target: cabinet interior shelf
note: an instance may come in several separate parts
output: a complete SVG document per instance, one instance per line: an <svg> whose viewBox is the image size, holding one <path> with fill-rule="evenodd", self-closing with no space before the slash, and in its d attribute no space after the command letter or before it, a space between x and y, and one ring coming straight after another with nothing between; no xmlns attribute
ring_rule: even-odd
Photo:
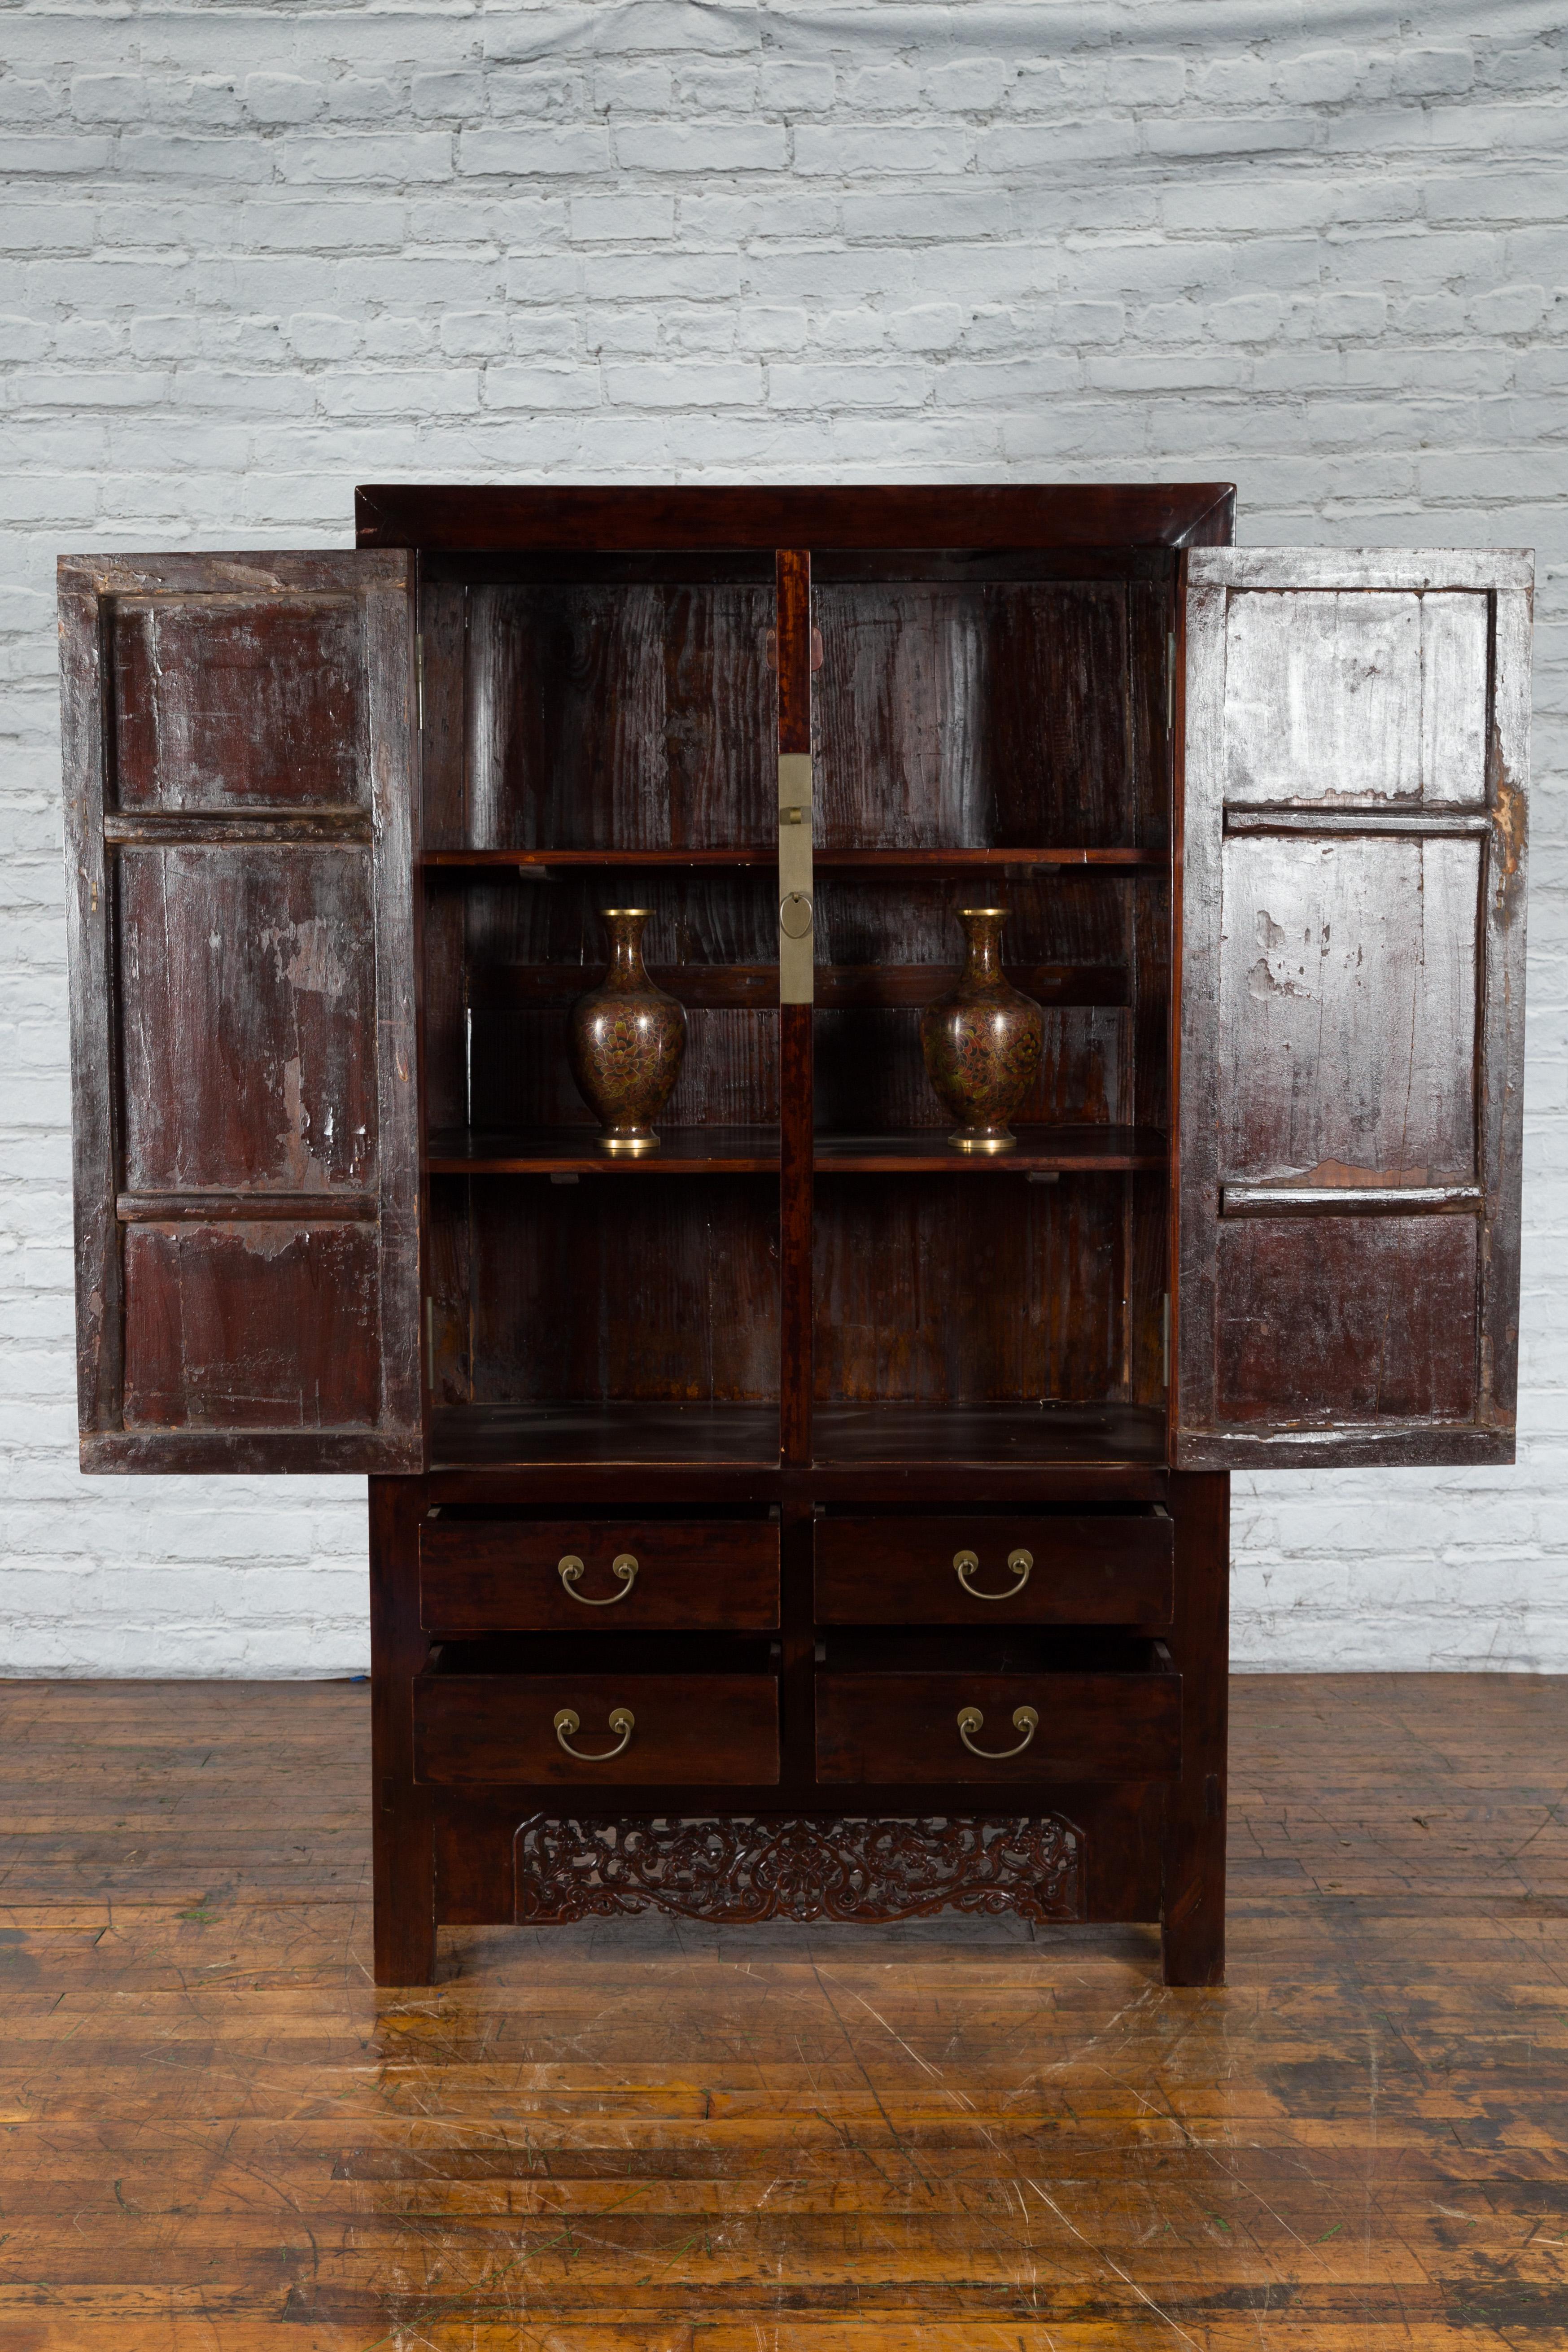
<svg viewBox="0 0 1568 2352"><path fill-rule="evenodd" d="M863 965L817 963L813 978L818 1008L923 1008L952 985L958 966L924 963ZM476 968L469 981L469 1003L476 1010L510 1012L569 1004L581 992L597 984L604 969L603 959L592 964L499 964ZM649 964L649 979L689 1007L777 1009L779 982L777 964ZM1005 967L1011 982L1043 1003L1054 1005L1125 1005L1130 999L1126 967L1117 964L1009 963Z"/></svg>
<svg viewBox="0 0 1568 2352"><path fill-rule="evenodd" d="M639 1159L618 1159L600 1152L586 1127L510 1133L452 1129L432 1134L426 1157L427 1171L438 1175L665 1175L775 1172L779 1165L779 1131L773 1128L668 1128L661 1130L659 1151ZM865 1135L819 1133L815 1139L814 1164L818 1173L933 1172L960 1174L1164 1171L1168 1159L1167 1139L1157 1130L1100 1125L1019 1127L1016 1150L993 1158L966 1155L950 1148L945 1127Z"/></svg>
<svg viewBox="0 0 1568 2352"><path fill-rule="evenodd" d="M779 1412L774 1403L678 1403L649 1401L587 1401L533 1405L478 1404L442 1407L431 1415L433 1468L632 1465L773 1466L779 1459ZM814 1458L820 1465L945 1465L1160 1464L1165 1456L1165 1416L1156 1409L1121 1403L1044 1402L932 1406L915 1402L818 1403L813 1420Z"/></svg>
<svg viewBox="0 0 1568 2352"><path fill-rule="evenodd" d="M815 847L814 861L817 870L867 875L977 871L1003 873L1016 869L1063 867L1129 871L1166 871L1170 866L1170 852L1164 847L1048 845L1002 847ZM427 850L417 860L423 870L485 874L508 869L545 874L553 869L620 871L667 868L742 868L777 866L777 842L717 847L472 849Z"/></svg>

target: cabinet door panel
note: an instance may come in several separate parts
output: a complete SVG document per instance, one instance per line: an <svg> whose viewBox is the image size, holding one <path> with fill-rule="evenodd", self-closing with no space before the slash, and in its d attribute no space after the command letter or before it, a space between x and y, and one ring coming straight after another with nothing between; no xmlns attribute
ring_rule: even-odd
<svg viewBox="0 0 1568 2352"><path fill-rule="evenodd" d="M1306 1183L1433 1184L1468 1181L1475 1168L1476 935L1482 845L1478 840L1339 836L1320 840L1263 835L1230 838L1224 850L1219 1094L1223 1181L1277 1180Z"/></svg>
<svg viewBox="0 0 1568 2352"><path fill-rule="evenodd" d="M125 1188L153 1192L183 1187L310 1192L371 1186L376 1165L375 1066L363 1044L374 1035L376 936L370 857L335 846L122 848L119 856L118 980L122 1026Z"/></svg>
<svg viewBox="0 0 1568 2352"><path fill-rule="evenodd" d="M1204 550L1187 556L1183 602L1184 709L1180 789L1179 1119L1173 1460L1184 1470L1318 1463L1510 1461L1514 1453L1531 560L1512 553Z"/></svg>
<svg viewBox="0 0 1568 2352"><path fill-rule="evenodd" d="M1356 588L1239 593L1226 607L1225 654L1226 798L1238 804L1297 800L1389 804L1479 801L1483 798L1489 610L1485 592L1373 592Z"/></svg>
<svg viewBox="0 0 1568 2352"><path fill-rule="evenodd" d="M259 601L250 590L230 594L193 593L116 596L110 610L113 761L118 806L164 810L366 805L368 797L362 610L358 597L319 590L297 597L279 593Z"/></svg>
<svg viewBox="0 0 1568 2352"><path fill-rule="evenodd" d="M126 1307L123 1418L126 1430L331 1430L374 1423L379 1398L380 1287L375 1233L369 1224L347 1223L310 1227L287 1222L132 1225L126 1234L124 1265Z"/></svg>
<svg viewBox="0 0 1568 2352"><path fill-rule="evenodd" d="M1326 1398L1337 1418L1371 1426L1385 1421L1464 1422L1476 1392L1477 1226L1473 1215L1363 1217L1326 1215L1221 1223L1219 1235L1216 1403L1223 1422L1271 1424L1284 1413L1307 1423L1322 1416Z"/></svg>
<svg viewBox="0 0 1568 2352"><path fill-rule="evenodd" d="M399 1470L422 1465L411 817L415 742L411 558L387 553L72 559L60 565L63 727L70 900L80 1448L84 1468Z"/></svg>

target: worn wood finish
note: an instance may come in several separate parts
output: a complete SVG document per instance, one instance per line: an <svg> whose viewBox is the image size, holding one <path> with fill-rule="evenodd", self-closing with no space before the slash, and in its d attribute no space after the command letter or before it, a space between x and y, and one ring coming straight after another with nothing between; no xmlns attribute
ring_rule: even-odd
<svg viewBox="0 0 1568 2352"><path fill-rule="evenodd" d="M771 1630L779 1622L779 1532L766 1521L588 1519L472 1521L444 1518L422 1522L419 1532L420 1620L431 1634L455 1636L492 1632L549 1631L589 1634L651 1629ZM614 1562L629 1557L637 1567L630 1585L614 1572ZM576 1559L581 1571L571 1583L559 1573L563 1559Z"/></svg>
<svg viewBox="0 0 1568 2352"><path fill-rule="evenodd" d="M226 811L253 804L281 809L369 803L360 749L367 723L359 604L353 592L273 596L259 612L253 587L237 582L228 594L214 574L193 594L116 593L107 614L112 691L113 774L121 810Z"/></svg>
<svg viewBox="0 0 1568 2352"><path fill-rule="evenodd" d="M375 1226L340 1221L311 1225L301 1219L129 1225L122 1252L126 1327L121 1410L124 1431L143 1435L155 1429L258 1432L372 1430L380 1402L380 1243Z"/></svg>
<svg viewBox="0 0 1568 2352"><path fill-rule="evenodd" d="M582 1401L746 1402L779 1395L777 1193L765 1179L701 1174L682 1181L616 1181L612 1195L599 1184L521 1186L508 1178L475 1178L469 1188L472 1377L476 1400L495 1403Z"/></svg>
<svg viewBox="0 0 1568 2352"><path fill-rule="evenodd" d="M1225 929L1220 959L1219 1148L1225 1181L1429 1184L1463 1182L1475 1170L1476 924L1482 852L1475 840L1333 839L1309 844L1279 837L1227 843L1224 864Z"/></svg>
<svg viewBox="0 0 1568 2352"><path fill-rule="evenodd" d="M778 1778L777 1685L764 1674L658 1675L581 1671L553 1674L425 1673L414 1682L416 1778L430 1782L546 1786L574 1790L580 1799L601 1788L669 1782L701 1785L768 1783ZM571 1737L576 1755L565 1752L552 1726L558 1711L575 1710L581 1726ZM622 1744L609 1717L621 1706L636 1717L630 1740Z"/></svg>
<svg viewBox="0 0 1568 2352"><path fill-rule="evenodd" d="M85 1467L413 1469L423 1460L418 1355L417 1160L412 887L413 635L408 559L363 554L71 558L60 565L63 721L73 964L81 1446ZM249 1194L293 1197L289 1219L240 1214ZM335 1211L370 1197L374 1224L345 1223Z"/></svg>
<svg viewBox="0 0 1568 2352"><path fill-rule="evenodd" d="M1180 1168L1173 1227L1180 1270L1173 1460L1193 1470L1253 1462L1512 1460L1519 1276L1517 1213L1522 1030L1525 687L1530 560L1502 553L1199 551L1185 558L1180 974ZM1288 1215L1268 1216L1271 1187Z"/></svg>
<svg viewBox="0 0 1568 2352"><path fill-rule="evenodd" d="M1018 1854L1036 1835L1040 1882L1018 1916L1160 1921L1167 1983L1216 1986L1225 1962L1226 1466L1246 1462L1503 1459L1510 1444L1516 1347L1528 562L1510 556L1235 552L1224 485L362 492L360 558L106 559L63 572L77 1031L83 1420L100 1466L416 1469L427 1433L435 1474L376 1481L372 1509L378 1978L428 1980L437 1923L570 1916L585 1885L633 1865L691 1919L812 1916L812 1853L861 1917L973 1844L977 1791L1000 1772ZM1005 902L1009 966L1045 1010L1046 1046L1015 1155L989 1165L952 1155L917 1031L957 961L959 909ZM605 908L645 906L653 968L689 1007L689 1052L652 1160L606 1163L562 1052L566 1005L603 971ZM522 1701L631 1676L649 1696L626 1769L572 1763ZM972 1758L938 1715L967 1676L996 1702L1049 1685L1047 1721L1022 1759ZM1008 1530L1039 1558L1026 1596L990 1601ZM782 890L810 892L814 936L779 950ZM816 865L778 818L804 798L809 752ZM627 1529L641 1545L635 1592L605 1584ZM956 1583L956 1549L984 1559L974 1596ZM585 1560L575 1598L556 1573L566 1549Z"/></svg>
<svg viewBox="0 0 1568 2352"><path fill-rule="evenodd" d="M372 1990L367 1874L368 1689L334 1685L5 1684L4 1690L7 2126L0 2140L0 2326L26 2352L352 2352L399 2338L489 2352L1112 2352L1193 2343L1218 2352L1542 2352L1568 2328L1562 2168L1568 1854L1556 1768L1568 1739L1568 1684L1559 1677L1373 1675L1241 1679L1233 1696L1231 1990L1162 1991L1146 1927L1034 1927L1011 1916L731 1929L649 1916L564 1927L445 1930L439 1984L414 1994Z"/></svg>
<svg viewBox="0 0 1568 2352"><path fill-rule="evenodd" d="M816 688L822 841L828 849L987 849L1040 842L1101 848L1129 845L1133 804L1128 693L1130 656L1126 584L1001 583L964 585L919 583L826 585L817 591L826 660Z"/></svg>
<svg viewBox="0 0 1568 2352"><path fill-rule="evenodd" d="M815 1609L818 1622L845 1624L948 1624L984 1628L993 1623L1164 1626L1172 1612L1173 1522L1163 1511L1043 1517L991 1513L822 1517L815 1527ZM965 1553L975 1556L967 1584L960 1580L954 1562ZM1024 1582L1012 1557L1022 1549L1030 1556Z"/></svg>
<svg viewBox="0 0 1568 2352"><path fill-rule="evenodd" d="M771 829L774 679L765 656L773 602L761 585L552 584L546 587L478 586L469 592L467 695L468 834L472 847L641 851L761 843Z"/></svg>
<svg viewBox="0 0 1568 2352"><path fill-rule="evenodd" d="M1052 1185L1009 1180L994 1170L990 1183L956 1182L921 1174L889 1174L875 1183L821 1169L818 1173L816 1246L816 1392L821 1402L977 1404L1026 1400L1100 1401L1117 1391L1119 1365L1121 1180L1110 1174L1075 1173ZM1058 1307L1071 1294L1071 1314Z"/></svg>

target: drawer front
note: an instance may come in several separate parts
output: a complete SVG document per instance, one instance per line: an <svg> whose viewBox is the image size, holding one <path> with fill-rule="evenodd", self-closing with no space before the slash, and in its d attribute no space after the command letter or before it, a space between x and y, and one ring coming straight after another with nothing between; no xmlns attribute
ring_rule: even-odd
<svg viewBox="0 0 1568 2352"><path fill-rule="evenodd" d="M777 1685L763 1675L426 1675L415 1682L416 1778L435 1783L555 1784L584 1792L631 1783L773 1785L779 1778ZM576 1727L555 1724L562 1715L577 1717Z"/></svg>
<svg viewBox="0 0 1568 2352"><path fill-rule="evenodd" d="M437 1519L420 1529L421 1625L427 1632L454 1637L481 1633L715 1629L746 1631L774 1629L779 1620L779 1529L771 1522L556 1521L479 1523Z"/></svg>
<svg viewBox="0 0 1568 2352"><path fill-rule="evenodd" d="M1175 1673L949 1674L865 1674L819 1673L816 1683L817 1777L824 1782L904 1783L1144 1780L1175 1779L1181 1770L1180 1676ZM1033 1710L1035 1726L1014 1722L1020 1708Z"/></svg>
<svg viewBox="0 0 1568 2352"><path fill-rule="evenodd" d="M824 1518L815 1528L816 1617L822 1623L968 1624L1046 1623L1168 1625L1173 1618L1173 1524L1166 1516L999 1517L952 1515L932 1517Z"/></svg>

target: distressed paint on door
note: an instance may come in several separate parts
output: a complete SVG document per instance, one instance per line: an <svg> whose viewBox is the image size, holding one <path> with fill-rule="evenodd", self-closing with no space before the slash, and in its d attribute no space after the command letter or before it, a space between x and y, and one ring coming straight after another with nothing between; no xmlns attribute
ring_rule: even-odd
<svg viewBox="0 0 1568 2352"><path fill-rule="evenodd" d="M399 1470L422 1464L411 813L415 744L412 558L388 553L74 558L60 564L62 691L71 929L81 1453L84 1468Z"/></svg>
<svg viewBox="0 0 1568 2352"><path fill-rule="evenodd" d="M1181 1142L1173 1205L1177 1289L1172 1459L1185 1470L1308 1463L1511 1461L1516 1391L1531 559L1513 553L1214 550L1188 555L1183 603L1185 716L1180 814L1178 1068Z"/></svg>

